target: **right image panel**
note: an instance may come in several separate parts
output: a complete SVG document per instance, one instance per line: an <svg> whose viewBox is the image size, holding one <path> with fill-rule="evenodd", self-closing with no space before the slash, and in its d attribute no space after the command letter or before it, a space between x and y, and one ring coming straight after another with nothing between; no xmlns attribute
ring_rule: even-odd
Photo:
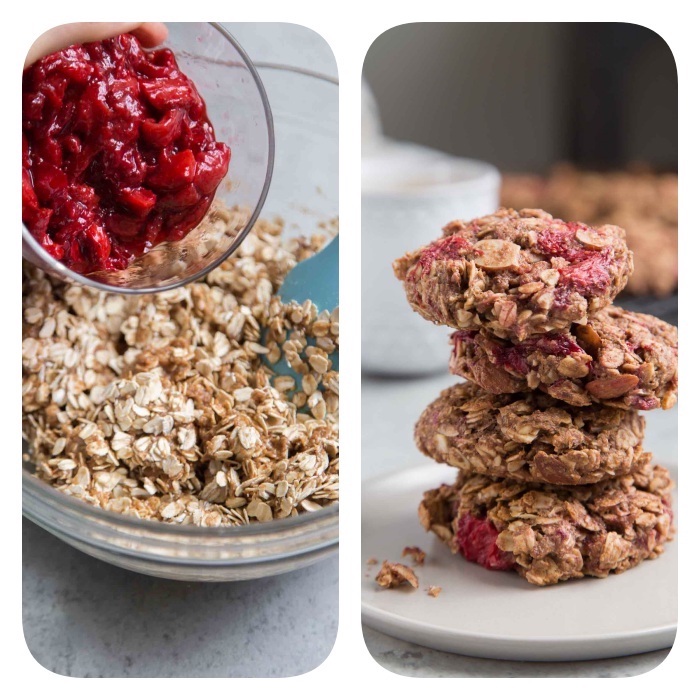
<svg viewBox="0 0 700 700"><path fill-rule="evenodd" d="M414 23L393 28L376 39L365 58L363 77L362 150L362 607L365 642L377 663L405 676L522 677L618 677L642 674L661 664L673 644L677 622L677 290L678 92L675 60L666 42L651 29L625 23Z"/></svg>

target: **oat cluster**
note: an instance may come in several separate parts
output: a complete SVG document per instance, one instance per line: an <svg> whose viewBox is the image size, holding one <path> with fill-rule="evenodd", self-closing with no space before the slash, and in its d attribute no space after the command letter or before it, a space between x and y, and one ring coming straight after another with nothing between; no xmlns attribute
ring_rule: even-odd
<svg viewBox="0 0 700 700"><path fill-rule="evenodd" d="M416 590L419 586L419 580L413 567L401 563L384 560L380 569L375 577L375 581L380 588L391 589L402 587ZM415 566L423 566L426 558L426 553L420 548L416 546L405 546L402 552L402 557L410 557ZM443 590L441 586L430 585L423 589L430 597L437 598ZM378 562L374 557L367 561L367 565L376 565Z"/></svg>
<svg viewBox="0 0 700 700"><path fill-rule="evenodd" d="M152 520L208 526L232 526L269 521L319 509L337 501L339 487L338 372L330 357L338 348L339 310L317 310L311 302L284 304L275 295L288 271L315 252L337 231L335 221L308 239L282 240L283 221L259 221L234 254L202 280L179 289L152 295L123 296L63 283L28 265L24 272L23 307L23 429L37 476L61 491L103 509ZM276 376L266 363L282 359L303 378L299 388L291 376Z"/></svg>
<svg viewBox="0 0 700 700"><path fill-rule="evenodd" d="M383 588L396 588L404 585L408 585L415 589L419 586L419 581L411 567L399 563L391 562L385 560L375 579L379 586Z"/></svg>

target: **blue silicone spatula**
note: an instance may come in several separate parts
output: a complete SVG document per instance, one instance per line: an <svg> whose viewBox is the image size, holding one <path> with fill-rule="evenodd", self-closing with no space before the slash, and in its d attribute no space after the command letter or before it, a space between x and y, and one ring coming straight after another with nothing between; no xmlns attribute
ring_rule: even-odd
<svg viewBox="0 0 700 700"><path fill-rule="evenodd" d="M332 311L339 305L339 236L335 236L321 251L296 265L287 275L278 293L283 303L295 301L301 304L310 299L319 311L325 310ZM297 387L301 388L301 377L289 366L284 357L270 365L277 375L284 375L291 376L295 379ZM329 356L335 371L339 366L338 350Z"/></svg>

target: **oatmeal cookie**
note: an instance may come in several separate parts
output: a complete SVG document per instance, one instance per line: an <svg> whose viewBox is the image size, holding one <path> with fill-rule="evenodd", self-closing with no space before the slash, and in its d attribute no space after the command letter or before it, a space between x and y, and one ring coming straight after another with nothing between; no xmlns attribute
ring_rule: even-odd
<svg viewBox="0 0 700 700"><path fill-rule="evenodd" d="M643 214L625 209L613 212L609 218L626 230L628 246L634 253L635 269L625 288L625 294L640 296L649 295L660 298L671 296L678 288L678 233L677 224L669 223L658 217L648 218Z"/></svg>
<svg viewBox="0 0 700 700"><path fill-rule="evenodd" d="M508 478L520 482L542 482L563 485L586 484L629 473L641 455L645 422L639 413L612 407L573 407L541 393L508 394L497 396L484 392L472 383L462 383L444 390L438 399L426 408L415 427L415 437L418 448L431 459L459 468L466 473Z"/></svg>
<svg viewBox="0 0 700 700"><path fill-rule="evenodd" d="M422 525L446 542L454 552L489 569L500 570L515 570L530 583L542 586L585 576L604 577L612 573L621 573L647 559L653 559L663 552L663 544L672 537L671 482L668 472L659 466L652 466L650 454L645 454L632 474L591 485L565 488L544 485L534 486L515 481L460 474L455 484L426 492L419 508L419 517Z"/></svg>
<svg viewBox="0 0 700 700"><path fill-rule="evenodd" d="M525 208L541 207L545 208L545 197L549 180L544 176L532 173L502 173L500 197L501 206L518 210ZM583 219L585 217L574 217Z"/></svg>
<svg viewBox="0 0 700 700"><path fill-rule="evenodd" d="M624 229L610 225L593 228L581 223L562 221L541 210L533 209L512 210L500 209L494 214L467 222L458 220L447 224L440 239L395 261L394 273L403 283L408 300L414 310L430 321L463 330L486 330L499 337L520 340L536 334L565 330L573 323L586 323L588 315L608 305L622 289L633 269L632 256L626 245Z"/></svg>
<svg viewBox="0 0 700 700"><path fill-rule="evenodd" d="M458 331L452 335L451 372L476 383L485 391L496 394L540 390L567 403L578 406L600 403L621 408L646 410L673 407L677 399L677 359L678 337L676 327L650 315L632 312L611 306L589 317L587 324L574 324L570 330L531 337L521 342L504 341L484 332Z"/></svg>

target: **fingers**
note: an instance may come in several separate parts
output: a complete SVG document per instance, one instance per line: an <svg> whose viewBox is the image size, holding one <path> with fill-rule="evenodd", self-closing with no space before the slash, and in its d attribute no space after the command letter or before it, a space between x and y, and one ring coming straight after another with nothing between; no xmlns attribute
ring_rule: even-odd
<svg viewBox="0 0 700 700"><path fill-rule="evenodd" d="M24 63L25 68L40 58L65 48L73 44L97 41L113 37L123 33L132 33L147 47L153 47L163 42L167 37L167 28L163 23L142 22L122 23L86 22L66 24L54 28L47 31L36 40L30 49Z"/></svg>
<svg viewBox="0 0 700 700"><path fill-rule="evenodd" d="M131 31L145 47L149 48L157 46L162 43L167 39L168 31L166 26L162 23L149 22L140 24L138 27Z"/></svg>

